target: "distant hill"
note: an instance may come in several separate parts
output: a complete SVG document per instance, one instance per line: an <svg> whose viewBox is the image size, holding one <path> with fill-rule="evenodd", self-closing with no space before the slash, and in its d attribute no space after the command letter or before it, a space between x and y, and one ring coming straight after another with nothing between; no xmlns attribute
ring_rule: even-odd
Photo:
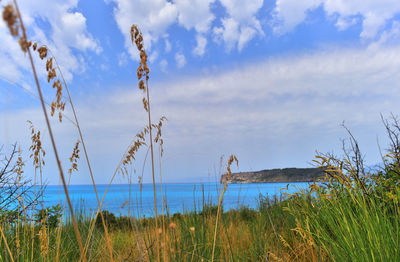
<svg viewBox="0 0 400 262"><path fill-rule="evenodd" d="M251 172L232 173L231 177L228 181L228 183L257 183L280 182L312 182L313 180L324 176L323 168L286 168L282 169L274 169ZM222 184L225 180L225 176L223 174L220 181Z"/></svg>

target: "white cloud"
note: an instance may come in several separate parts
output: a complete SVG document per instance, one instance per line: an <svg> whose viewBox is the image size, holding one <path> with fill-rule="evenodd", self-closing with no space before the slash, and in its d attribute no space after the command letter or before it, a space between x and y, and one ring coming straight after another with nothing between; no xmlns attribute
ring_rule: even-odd
<svg viewBox="0 0 400 262"><path fill-rule="evenodd" d="M213 22L216 18L215 14L211 11L211 6L216 0L176 0L172 2L165 0L157 0L145 1L113 0L117 5L114 11L114 17L118 25L121 32L125 38L125 46L129 51L133 59L138 59L137 51L132 46L129 34L130 26L137 23L143 32L145 43L145 47L150 51L152 44L158 42L161 37L165 38L165 52L169 52L171 48L167 32L169 27L177 23L188 31L195 30L196 40L196 46L193 47L193 54L200 56L204 55L207 44L207 37L210 33L214 35L215 41L224 42L228 48L228 51L237 47L240 52L246 45L250 41L257 35L264 36L260 21L256 16L263 4L263 0L248 0L244 2L236 0L220 0L221 4L226 8L228 16L220 19L223 26L211 28Z"/></svg>
<svg viewBox="0 0 400 262"><path fill-rule="evenodd" d="M350 27L350 26L355 25L358 21L359 20L355 17L339 17L337 20L336 24L335 24L339 31L343 31Z"/></svg>
<svg viewBox="0 0 400 262"><path fill-rule="evenodd" d="M221 19L222 27L214 27L213 30L216 42L224 41L227 47L227 50L230 51L237 46L237 47L240 52L246 44L257 35L264 36L260 21L256 17L256 15L263 5L263 0L251 1L221 0L221 3L226 9L229 16Z"/></svg>
<svg viewBox="0 0 400 262"><path fill-rule="evenodd" d="M177 52L175 55L175 60L178 68L182 68L184 67L186 63L186 59L184 55L180 52Z"/></svg>
<svg viewBox="0 0 400 262"><path fill-rule="evenodd" d="M128 61L128 57L126 53L124 52L122 52L122 53L118 55L118 65L121 67L127 65Z"/></svg>
<svg viewBox="0 0 400 262"><path fill-rule="evenodd" d="M166 32L170 26L177 22L188 31L194 29L197 33L203 35L209 31L212 21L216 18L210 9L210 4L216 0L198 0L194 1L184 0L179 0L172 2L164 0L138 1L120 0L113 0L117 5L114 11L114 16L121 32L125 38L125 46L129 51L133 59L138 59L137 51L132 46L129 34L130 28L132 24L137 24L142 31L145 43L145 47L151 52L152 44L157 42L161 36L165 37L165 53L171 51L171 45L167 37ZM197 45L195 49L200 48Z"/></svg>
<svg viewBox="0 0 400 262"><path fill-rule="evenodd" d="M241 51L245 46L257 33L257 32L254 28L250 27L245 27L241 29L241 33L239 37L238 46L238 50Z"/></svg>
<svg viewBox="0 0 400 262"><path fill-rule="evenodd" d="M227 19L222 19L222 27L215 27L214 29L214 33L216 37L217 42L219 42L222 40L224 41L227 47L227 50L230 51L234 48L236 43L240 37L239 26L238 22L231 18L225 18Z"/></svg>
<svg viewBox="0 0 400 262"><path fill-rule="evenodd" d="M157 59L159 54L158 51L155 51L151 52L151 53L149 57L149 61L150 63L154 63Z"/></svg>
<svg viewBox="0 0 400 262"><path fill-rule="evenodd" d="M116 4L114 11L114 16L119 28L125 39L125 46L131 56L132 59L137 60L139 59L138 52L131 42L130 31L131 26L134 24L138 25L143 34L145 47L150 54L152 44L158 41L159 37L166 33L167 29L174 23L176 22L178 13L176 6L174 4L164 0L155 0L145 1L137 0L133 1L129 0L113 0Z"/></svg>
<svg viewBox="0 0 400 262"><path fill-rule="evenodd" d="M344 30L353 24L357 22L356 16L361 16L362 26L362 31L359 36L366 39L371 39L375 37L382 28L386 25L387 21L400 12L400 2L396 0L385 0L381 1L369 0L308 0L301 1L289 0L277 0L275 10L274 8L275 32L284 33L291 30L306 19L308 11L312 10L321 5L328 16L336 16L337 21L336 25L340 30Z"/></svg>
<svg viewBox="0 0 400 262"><path fill-rule="evenodd" d="M305 20L307 11L311 10L317 7L321 4L323 0L305 0L301 1L293 0L276 0L276 6L273 12L275 26L274 27L274 31L278 33L285 33L292 30L296 26L300 23Z"/></svg>
<svg viewBox="0 0 400 262"><path fill-rule="evenodd" d="M87 34L86 27L86 19L83 14L78 12L72 13L64 13L61 18L61 21L60 25L55 24L55 28L53 28L54 39L64 42L67 46L73 47L79 50L94 50L98 55L102 50L98 43L91 36Z"/></svg>
<svg viewBox="0 0 400 262"><path fill-rule="evenodd" d="M77 8L77 0L61 1L50 1L40 0L38 1L20 1L19 5L25 25L29 32L34 32L28 37L34 41L39 41L40 44L45 44L49 46L62 68L64 75L67 80L71 79L73 73L85 71L85 64L80 61L79 55L73 54L71 48L74 48L83 52L88 50L100 53L102 49L97 40L93 38L87 30L86 23L86 19L82 13L70 11ZM6 64L11 70L7 76L13 77L13 80L21 79L24 74L23 71L29 70L27 61L15 40L11 38L9 33L5 26L3 20L0 23L0 39L2 39L2 44L0 48L0 53L1 61L10 61ZM39 19L49 24L49 29L45 31L37 22ZM44 69L42 66L38 73L44 75ZM0 72L2 67L0 64Z"/></svg>
<svg viewBox="0 0 400 262"><path fill-rule="evenodd" d="M194 29L197 33L196 38L197 44L193 51L194 55L203 56L204 54L207 43L207 41L204 35L208 33L212 22L215 18L215 15L211 12L210 8L210 4L216 0L197 0L193 1L189 0L176 0L175 2L179 12L178 18L180 24L188 30Z"/></svg>
<svg viewBox="0 0 400 262"><path fill-rule="evenodd" d="M400 86L400 45L363 50L357 49L334 49L287 57L278 57L257 63L241 64L238 68L223 72L193 76L169 82L153 82L150 87L153 119L165 114L169 119L163 132L166 153L163 164L163 173L169 178L181 179L189 173L194 176L207 176L207 169L224 153L234 153L239 157L242 171L250 168L257 169L294 166L305 166L312 160L315 150L325 151L340 150L340 137L347 136L339 126L344 119L358 139L362 150L367 153L367 160L379 160L379 154L375 145L376 135L384 131L381 125L379 113L390 113L399 114ZM136 132L144 125L146 120L141 103L142 93L128 84L128 88L117 87L109 88L112 92L103 96L85 97L75 103L80 113L79 117L95 167L96 179L103 183L108 182L109 174L125 148ZM13 132L13 140L30 142L26 126L19 124L30 118L35 122L42 118L39 109L14 112L0 111L0 123L3 118L8 118L8 133ZM69 157L76 131L64 124L55 126L60 145L60 152L64 152L65 160ZM74 181L88 181L88 176L81 176ZM51 168L53 161L47 161L46 167ZM163 60L159 63L168 65L167 61ZM385 139L380 139L384 147ZM146 176L145 181L151 178Z"/></svg>
<svg viewBox="0 0 400 262"><path fill-rule="evenodd" d="M378 49L386 46L395 45L399 45L400 43L400 22L395 20L392 24L391 28L390 28L382 33L377 41L371 43L369 46L370 49Z"/></svg>
<svg viewBox="0 0 400 262"><path fill-rule="evenodd" d="M178 18L180 24L188 30L193 29L193 28L199 33L207 33L209 30L212 22L215 18L210 9L210 4L216 0L174 0L179 13Z"/></svg>
<svg viewBox="0 0 400 262"><path fill-rule="evenodd" d="M165 52L168 53L170 52L172 47L171 48L171 44L169 40L167 39L165 39Z"/></svg>
<svg viewBox="0 0 400 262"><path fill-rule="evenodd" d="M201 35L197 35L196 38L197 45L196 46L194 50L193 49L193 54L197 55L198 56L202 56L204 55L207 43L207 39L203 36Z"/></svg>
<svg viewBox="0 0 400 262"><path fill-rule="evenodd" d="M8 29L2 20L0 23L0 38L2 39L2 43L0 46L0 73L2 77L8 76L7 77L14 81L22 78L22 74L21 69L28 70L28 61L21 50L16 40L13 39L8 30Z"/></svg>

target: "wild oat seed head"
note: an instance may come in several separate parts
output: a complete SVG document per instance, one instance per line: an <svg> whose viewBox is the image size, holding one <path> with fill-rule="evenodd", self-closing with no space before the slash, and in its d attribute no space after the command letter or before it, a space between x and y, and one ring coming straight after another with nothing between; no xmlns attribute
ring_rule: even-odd
<svg viewBox="0 0 400 262"><path fill-rule="evenodd" d="M21 154L21 150L19 148L18 153L17 165L14 171L15 172L17 173L18 177L18 181L21 181L22 177L23 172L24 174L23 168L25 164L23 161Z"/></svg>
<svg viewBox="0 0 400 262"><path fill-rule="evenodd" d="M31 41L28 42L25 37L21 36L19 39L19 41L18 41L23 52L27 52L29 48L31 45Z"/></svg>
<svg viewBox="0 0 400 262"><path fill-rule="evenodd" d="M36 51L37 45L37 43L35 42L32 47L34 51Z"/></svg>
<svg viewBox="0 0 400 262"><path fill-rule="evenodd" d="M70 169L69 167L68 173L71 174L72 174L73 170L78 171L78 169L77 162L80 157L79 156L79 151L80 153L79 146L80 142L78 139L74 147L71 157L69 159L72 165Z"/></svg>
<svg viewBox="0 0 400 262"><path fill-rule="evenodd" d="M55 112L56 107L56 103L53 101L50 106L51 108L51 116L53 116Z"/></svg>
<svg viewBox="0 0 400 262"><path fill-rule="evenodd" d="M32 153L29 158L33 158L33 162L35 169L40 167L41 165L45 165L44 159L45 153L45 152L42 147L42 145L40 137L40 131L36 132L33 125L31 121L26 121L30 124L31 134L31 139L32 143L29 149Z"/></svg>
<svg viewBox="0 0 400 262"><path fill-rule="evenodd" d="M144 82L145 81L141 80L139 82L139 89L141 90L145 90L145 87Z"/></svg>
<svg viewBox="0 0 400 262"><path fill-rule="evenodd" d="M48 71L52 69L53 68L52 63L53 58L52 57L46 61L46 71Z"/></svg>
<svg viewBox="0 0 400 262"><path fill-rule="evenodd" d="M3 19L7 24L8 27L11 34L11 35L15 37L19 35L19 26L17 20L18 18L16 13L12 5L9 4L4 7L3 14Z"/></svg>
<svg viewBox="0 0 400 262"><path fill-rule="evenodd" d="M161 133L163 122L169 120L164 116L162 116L159 120L158 124L152 124L152 127L157 130L157 133L154 139L155 143L160 142L160 146L161 145L163 144L163 140L161 139L162 133Z"/></svg>
<svg viewBox="0 0 400 262"><path fill-rule="evenodd" d="M148 102L146 98L144 96L142 100L145 111L148 112L149 108L148 106Z"/></svg>
<svg viewBox="0 0 400 262"><path fill-rule="evenodd" d="M147 81L149 78L149 74L150 70L147 64L147 61L148 57L146 52L144 48L143 38L142 34L136 25L131 26L131 37L132 45L134 42L140 54L140 62L139 66L137 70L137 74L138 80L142 80L143 76ZM146 86L140 82L139 83L139 89L146 91Z"/></svg>
<svg viewBox="0 0 400 262"><path fill-rule="evenodd" d="M42 60L46 57L47 57L47 48L44 46L40 46L42 47L39 47L37 51L38 51L39 55Z"/></svg>
<svg viewBox="0 0 400 262"><path fill-rule="evenodd" d="M53 82L53 88L55 88L57 89L56 96L56 101L53 101L51 104L51 116L53 116L55 112L56 108L58 111L59 121L62 122L62 111L64 111L66 103L62 101L62 91L63 87L59 79L57 79L57 80ZM50 70L54 71L54 69L52 69ZM50 75L50 72L49 73Z"/></svg>
<svg viewBox="0 0 400 262"><path fill-rule="evenodd" d="M125 166L129 164L132 164L132 160L135 160L135 156L136 152L140 149L141 146L146 145L145 140L145 135L148 131L148 129L147 127L142 130L142 131L135 135L138 139L137 138L134 142L129 148L122 162L122 165Z"/></svg>

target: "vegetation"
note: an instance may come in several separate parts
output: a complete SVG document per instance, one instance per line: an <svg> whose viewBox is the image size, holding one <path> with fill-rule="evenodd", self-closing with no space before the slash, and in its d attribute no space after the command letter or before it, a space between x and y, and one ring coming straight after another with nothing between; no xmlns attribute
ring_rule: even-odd
<svg viewBox="0 0 400 262"><path fill-rule="evenodd" d="M42 147L40 132L30 123L32 137L31 156L35 173L33 198L19 185L23 184L23 162L21 158L17 159L14 166L7 164L3 166L0 173L14 179L2 185L0 198L12 197L14 205L0 206L0 261L188 261L399 261L400 218L399 214L400 180L400 128L397 118L392 116L391 121L383 120L391 143L386 155L382 156L382 166L373 171L365 168L362 155L357 142L349 130L350 142L348 149L344 144L344 156L340 158L329 154L317 154L315 163L324 170L326 178L281 199L271 199L260 196L259 206L256 211L245 207L224 212L222 206L224 194L229 188L226 182L222 186L217 207L203 202L203 210L169 215L164 204L160 214L157 209L156 194L164 194L155 190L156 161L161 162L163 151L162 126L166 118L162 116L156 125L151 119L149 88L149 72L142 34L137 26L132 26L131 31L132 44L136 45L140 54L140 64L137 70L138 86L144 93L142 101L148 121L143 129L135 135L110 180L110 185L118 173L132 183L132 174L130 166L134 165L136 153L143 148L149 149L151 156L155 218L118 217L101 208L105 196L98 196L85 143L68 89L56 60L47 47L28 39L16 1L11 5L5 5L2 15L12 35L18 38L21 49L29 57L53 150L58 166L68 208L59 206L44 208L36 193L43 189L42 168L44 164L45 152ZM79 138L73 149L70 161L69 175L78 170L77 161L80 156L79 144L82 146L97 198L98 209L93 218L81 210L74 210L69 197L68 188L69 184L60 161L47 111L49 106L51 117L57 112L60 123L63 118L63 109L69 105L73 112ZM56 90L55 100L48 106L43 99L41 87L32 58L32 50L42 59L46 59L47 80ZM229 180L232 174L231 165L239 161L232 154L228 159L224 176ZM10 156L5 158L5 163L12 163L16 150L15 145ZM36 174L41 179L36 192ZM64 101L63 90L67 93L68 101ZM160 166L160 181L162 175Z"/></svg>
<svg viewBox="0 0 400 262"><path fill-rule="evenodd" d="M322 168L286 168L282 169L275 169L265 170L250 172L245 172L233 173L227 183L262 183L285 182L289 183L298 182L312 182L316 179L320 179L324 177L324 173ZM225 181L225 176L221 176L221 182Z"/></svg>

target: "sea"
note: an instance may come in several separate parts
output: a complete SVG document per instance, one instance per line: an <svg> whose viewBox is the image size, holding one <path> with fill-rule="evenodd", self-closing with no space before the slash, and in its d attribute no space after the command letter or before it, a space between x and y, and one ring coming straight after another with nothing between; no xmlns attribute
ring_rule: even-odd
<svg viewBox="0 0 400 262"><path fill-rule="evenodd" d="M204 205L216 205L224 185L217 183L167 183L165 184L155 184L158 213L163 212L171 214L178 213L183 213L193 211L201 211ZM130 215L138 217L149 217L154 216L154 203L153 184L114 184L110 185L96 185L100 201L106 193L102 207L103 210L107 210L118 216L123 216ZM229 184L223 197L223 210L236 209L244 206L255 209L258 207L260 197L280 198L285 197L285 193L292 193L308 187L308 183L254 183L252 184ZM75 212L88 216L92 215L97 211L98 205L95 192L92 185L70 185L68 189L70 198ZM45 190L44 197L44 206L48 207L59 204L65 206L65 196L63 187L55 185L48 185Z"/></svg>

